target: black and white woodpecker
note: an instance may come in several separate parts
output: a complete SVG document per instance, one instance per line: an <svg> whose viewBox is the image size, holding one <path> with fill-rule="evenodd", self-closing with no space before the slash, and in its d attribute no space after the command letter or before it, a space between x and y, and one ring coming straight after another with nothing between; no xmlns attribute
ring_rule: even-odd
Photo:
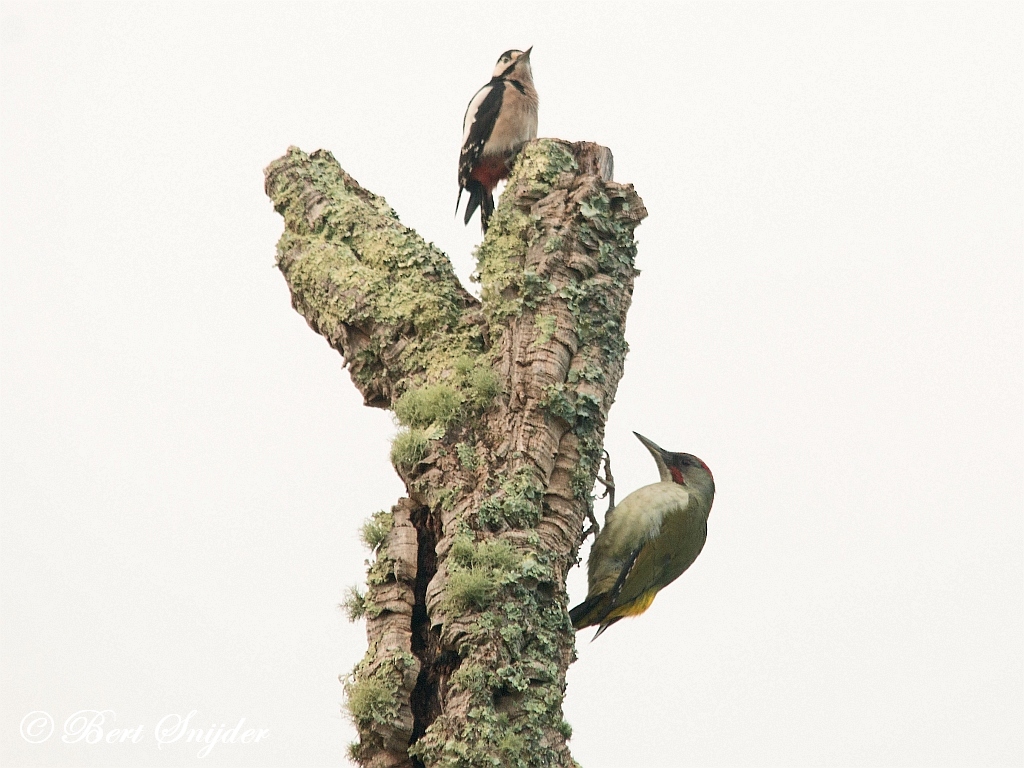
<svg viewBox="0 0 1024 768"><path fill-rule="evenodd" d="M459 207L463 190L470 192L464 220L467 225L476 208L480 207L482 231L486 232L489 219L494 210L493 191L499 181L508 177L513 161L523 145L537 136L538 118L538 96L533 84L530 60L531 47L525 51L508 50L499 57L490 81L477 91L469 103L464 117L463 136L458 175L460 188L456 211Z"/></svg>
<svg viewBox="0 0 1024 768"><path fill-rule="evenodd" d="M634 433L652 454L659 469L660 481L632 492L607 514L605 526L592 546L588 562L588 594L586 599L569 612L574 629L600 625L594 639L621 618L638 615L646 611L659 591L680 576L695 560L704 546L707 532L707 519L714 499L715 485L711 471L704 462L692 454L667 452L643 436Z"/></svg>

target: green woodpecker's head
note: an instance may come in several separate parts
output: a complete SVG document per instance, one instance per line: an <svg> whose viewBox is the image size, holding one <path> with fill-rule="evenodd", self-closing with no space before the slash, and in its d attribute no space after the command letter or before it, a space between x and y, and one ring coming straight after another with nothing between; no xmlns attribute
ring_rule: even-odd
<svg viewBox="0 0 1024 768"><path fill-rule="evenodd" d="M668 452L638 433L634 432L635 436L647 447L657 463L662 482L675 482L706 497L709 501L713 498L715 490L714 478L708 466L700 459L692 454Z"/></svg>

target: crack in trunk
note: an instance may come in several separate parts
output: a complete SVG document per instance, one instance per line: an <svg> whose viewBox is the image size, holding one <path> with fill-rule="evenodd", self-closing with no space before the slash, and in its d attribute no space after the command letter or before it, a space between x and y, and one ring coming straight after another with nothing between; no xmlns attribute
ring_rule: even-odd
<svg viewBox="0 0 1024 768"><path fill-rule="evenodd" d="M436 546L441 533L441 522L425 507L419 507L411 514L411 520L417 531L418 551L418 566L414 588L414 601L411 625L412 630L411 649L421 664L420 672L411 695L411 704L413 716L413 729L410 746L418 741L441 712L441 704L447 688L447 680L458 668L460 661L458 654L441 648L439 630L431 627L426 604L427 587L437 570ZM414 756L411 763L416 768L424 768L423 762Z"/></svg>

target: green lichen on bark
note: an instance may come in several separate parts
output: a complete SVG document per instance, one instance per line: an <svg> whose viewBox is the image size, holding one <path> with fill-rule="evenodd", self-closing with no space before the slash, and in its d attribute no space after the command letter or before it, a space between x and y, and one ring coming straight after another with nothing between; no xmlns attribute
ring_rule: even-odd
<svg viewBox="0 0 1024 768"><path fill-rule="evenodd" d="M397 692L398 686L376 676L369 676L358 680L352 680L346 688L347 706L352 719L358 724L364 726L374 722L385 725L396 716L398 709Z"/></svg>
<svg viewBox="0 0 1024 768"><path fill-rule="evenodd" d="M469 401L476 409L483 409L489 406L502 391L500 378L489 366L485 360L486 356L481 356L481 361L468 372L466 379L466 388L468 392Z"/></svg>
<svg viewBox="0 0 1024 768"><path fill-rule="evenodd" d="M463 398L457 390L448 384L440 383L406 391L395 404L395 414L401 424L413 427L425 427L435 424L445 427L457 418L463 405Z"/></svg>
<svg viewBox="0 0 1024 768"><path fill-rule="evenodd" d="M392 513L384 510L380 510L364 521L359 530L360 539L374 556L372 561L367 560L367 584L373 586L387 583L393 575L394 565L385 548L386 540L394 525L394 517ZM350 621L354 622L367 617L373 618L379 615L382 609L374 601L370 592L365 592L355 585L346 588L340 607Z"/></svg>
<svg viewBox="0 0 1024 768"><path fill-rule="evenodd" d="M471 471L477 469L480 465L480 459L474 446L463 442L455 444L456 454L462 467L467 470Z"/></svg>
<svg viewBox="0 0 1024 768"><path fill-rule="evenodd" d="M346 590L341 606L349 621L354 622L363 618L367 611L366 595L356 586L350 586Z"/></svg>
<svg viewBox="0 0 1024 768"><path fill-rule="evenodd" d="M537 523L541 515L541 504L544 488L534 471L527 467L520 467L519 469L502 477L496 491L480 505L476 518L484 529L497 530L505 527L518 528L531 527Z"/></svg>
<svg viewBox="0 0 1024 768"><path fill-rule="evenodd" d="M435 428L417 428L413 427L398 431L393 439L390 456L394 466L400 470L408 470L420 462L426 457L430 441L440 436L442 432Z"/></svg>
<svg viewBox="0 0 1024 768"><path fill-rule="evenodd" d="M267 189L287 226L278 247L278 264L287 279L296 309L342 354L367 404L392 409L400 426L390 455L410 494L395 506L394 528L375 517L363 536L377 555L368 570L366 596L355 591L350 608L366 615L371 647L346 686L348 705L361 736L350 755L362 764L442 766L574 766L565 743L571 731L561 714L566 669L573 656L573 635L566 611L565 576L573 564L601 450L604 426L627 351L622 335L635 272L632 232L645 213L632 188L610 182L610 152L593 146L539 139L521 151L483 244L476 251L481 302L462 289L443 254L401 225L384 200L360 188L325 151L306 156L295 148L268 169Z"/></svg>
<svg viewBox="0 0 1024 768"><path fill-rule="evenodd" d="M394 403L394 412L400 424L415 428L438 427L442 433L451 425L464 422L488 407L501 392L500 378L492 369L487 355L480 355L474 358L464 355L455 359L452 370L445 370L445 381L408 389Z"/></svg>
<svg viewBox="0 0 1024 768"><path fill-rule="evenodd" d="M368 549L374 552L378 550L393 527L394 521L392 513L381 509L364 522L360 529L360 539Z"/></svg>
<svg viewBox="0 0 1024 768"><path fill-rule="evenodd" d="M267 191L285 222L285 230L277 245L277 263L288 281L296 309L304 315L311 326L343 353L369 405L389 407L396 397L418 383L442 380L461 356L478 357L484 350L481 330L472 313L479 303L461 286L445 254L403 225L383 199L366 191L344 172L328 152L321 151L308 155L293 147L267 170Z"/></svg>
<svg viewBox="0 0 1024 768"><path fill-rule="evenodd" d="M573 500L580 523L588 504L601 453L604 423L628 351L622 335L635 272L632 233L643 212L632 189L577 175L576 163L558 142L537 141L524 150L484 242L476 251L490 346L512 355L512 365L529 366L533 348L542 350L543 376L554 371L551 383L542 387L535 402L553 433L570 435L574 460L565 491ZM480 537L514 537L520 562L508 572L457 564L460 550L454 543L449 553L449 592L441 608L460 608L456 643L462 662L451 681L450 699L466 717L441 716L412 748L425 764L445 766L506 765L527 766L572 765L571 757L557 745L572 732L561 713L565 667L572 654L571 632L565 612L564 578L579 539L574 540L569 552L552 550L547 537L530 538L552 511L547 502L551 480L533 455L512 451L502 461L491 462L484 498L461 519Z"/></svg>
<svg viewBox="0 0 1024 768"><path fill-rule="evenodd" d="M457 719L443 714L409 752L428 765L449 767L566 765L565 756L551 738L552 730L563 735L571 732L560 714L565 682L558 660L567 623L564 607L548 598L557 578L547 553L527 543L519 550L498 539L472 544L462 540L450 555L458 574L470 569L484 573L489 583L484 610L477 605L473 623L460 641L460 653L465 659L450 680L451 696L469 716Z"/></svg>
<svg viewBox="0 0 1024 768"><path fill-rule="evenodd" d="M498 540L484 540L476 545L469 536L463 535L455 539L449 552L448 565L448 577L444 607L447 611L459 613L469 610L482 610L486 608L500 588L510 580L518 578L518 568L523 560L506 541Z"/></svg>
<svg viewBox="0 0 1024 768"><path fill-rule="evenodd" d="M551 285L537 274L523 269L524 251L542 235L538 217L525 212L510 199L506 204L504 197L490 222L487 239L475 251L478 265L475 279L481 283L484 311L493 335L499 335L508 319L519 316L524 306L535 305L539 298L551 292ZM526 194L532 199L540 199L550 193L553 184L564 174L570 174L577 170L576 158L559 142L541 140L528 145L523 151L508 182L509 189L525 180Z"/></svg>
<svg viewBox="0 0 1024 768"><path fill-rule="evenodd" d="M369 653L344 683L347 710L354 723L364 730L374 727L387 728L400 714L399 691L403 688L405 676L418 664L414 657L407 652L391 651L383 659Z"/></svg>

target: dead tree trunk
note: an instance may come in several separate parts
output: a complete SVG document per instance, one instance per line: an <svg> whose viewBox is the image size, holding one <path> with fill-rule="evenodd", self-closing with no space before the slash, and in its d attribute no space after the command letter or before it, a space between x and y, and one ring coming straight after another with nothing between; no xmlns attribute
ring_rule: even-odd
<svg viewBox="0 0 1024 768"><path fill-rule="evenodd" d="M647 212L631 186L611 182L611 152L594 144L539 139L523 151L477 254L482 301L463 289L444 254L404 226L384 200L362 188L325 150L308 155L293 147L266 170L266 190L285 223L276 261L291 290L293 306L343 357L367 405L392 409L403 427L393 442L392 460L408 491L387 515L378 515L365 529L378 554L368 573L368 591L355 605L366 617L369 650L346 683L347 706L361 736L349 755L365 766L574 766L566 743L571 729L561 716L566 669L574 657L574 636L566 611L565 575L574 566L602 450L605 421L623 371L625 322L635 276L633 231Z"/></svg>

